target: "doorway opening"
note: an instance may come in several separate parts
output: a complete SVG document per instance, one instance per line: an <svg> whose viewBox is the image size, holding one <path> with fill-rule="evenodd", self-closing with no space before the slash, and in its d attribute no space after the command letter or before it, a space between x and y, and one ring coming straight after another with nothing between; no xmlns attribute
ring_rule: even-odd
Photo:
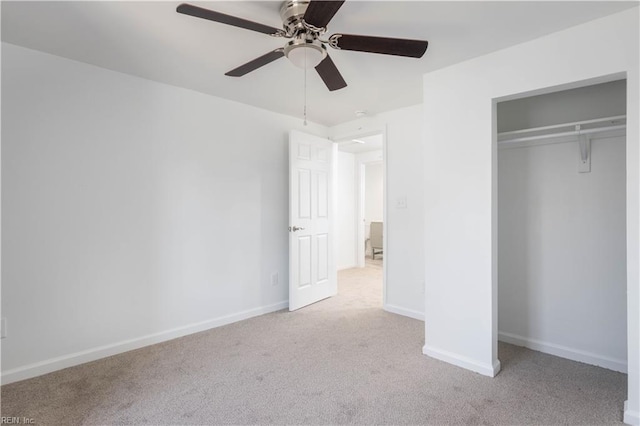
<svg viewBox="0 0 640 426"><path fill-rule="evenodd" d="M626 105L626 80L618 76L605 81L591 82L534 94L524 94L494 101L495 150L494 181L494 218L497 222L497 246L494 288L495 314L494 350L497 354L497 340L624 373L627 368L627 280Z"/></svg>
<svg viewBox="0 0 640 426"><path fill-rule="evenodd" d="M385 218L386 214L385 144L384 133L379 132L353 136L336 142L338 147L337 176L336 245L338 277L338 292L353 291L369 300L369 304L381 308L385 300L385 259L386 235Z"/></svg>

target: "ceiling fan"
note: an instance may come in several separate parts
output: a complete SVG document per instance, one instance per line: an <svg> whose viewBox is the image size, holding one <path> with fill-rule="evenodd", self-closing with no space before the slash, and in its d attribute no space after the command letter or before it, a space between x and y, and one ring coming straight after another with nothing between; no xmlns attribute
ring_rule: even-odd
<svg viewBox="0 0 640 426"><path fill-rule="evenodd" d="M428 41L344 34L333 34L327 39L320 38L326 33L327 25L345 1L297 0L287 0L280 6L280 13L283 23L283 29L276 28L189 4L180 4L177 8L177 12L183 14L263 33L275 37L290 39L282 48L278 48L263 55L226 73L227 76L239 77L244 75L285 56L295 65L302 68L315 68L330 92L348 86L327 52L327 45L335 49L357 51L417 58L422 58L428 46Z"/></svg>

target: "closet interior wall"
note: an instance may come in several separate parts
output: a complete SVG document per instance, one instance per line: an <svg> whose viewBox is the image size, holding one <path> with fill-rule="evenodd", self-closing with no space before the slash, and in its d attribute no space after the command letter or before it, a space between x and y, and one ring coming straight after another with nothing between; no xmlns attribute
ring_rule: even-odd
<svg viewBox="0 0 640 426"><path fill-rule="evenodd" d="M579 173L580 150L576 138L547 139L545 143L498 144L498 327L500 340L626 373L626 233L625 218L626 200L625 141L624 130L591 135L591 171ZM603 84L503 102L497 105L498 133L626 114L626 81L620 80Z"/></svg>

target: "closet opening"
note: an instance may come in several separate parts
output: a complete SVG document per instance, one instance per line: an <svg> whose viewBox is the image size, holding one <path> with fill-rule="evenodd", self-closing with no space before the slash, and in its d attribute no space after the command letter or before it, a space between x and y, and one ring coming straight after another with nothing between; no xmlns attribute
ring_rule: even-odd
<svg viewBox="0 0 640 426"><path fill-rule="evenodd" d="M623 373L627 372L627 330L626 127L626 79L620 77L608 81L549 93L515 97L494 103L496 153L494 170L497 187L493 218L497 221L497 251L494 255L497 274L497 336L493 342L497 352L497 340Z"/></svg>

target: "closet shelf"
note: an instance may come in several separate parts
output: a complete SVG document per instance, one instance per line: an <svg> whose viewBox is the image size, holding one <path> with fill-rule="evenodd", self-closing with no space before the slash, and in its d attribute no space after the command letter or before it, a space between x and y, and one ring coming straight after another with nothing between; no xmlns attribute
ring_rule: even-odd
<svg viewBox="0 0 640 426"><path fill-rule="evenodd" d="M579 137L583 135L587 135L624 129L626 128L626 115L615 116L586 120L540 127L498 133L498 145L504 145L514 143L573 136Z"/></svg>

